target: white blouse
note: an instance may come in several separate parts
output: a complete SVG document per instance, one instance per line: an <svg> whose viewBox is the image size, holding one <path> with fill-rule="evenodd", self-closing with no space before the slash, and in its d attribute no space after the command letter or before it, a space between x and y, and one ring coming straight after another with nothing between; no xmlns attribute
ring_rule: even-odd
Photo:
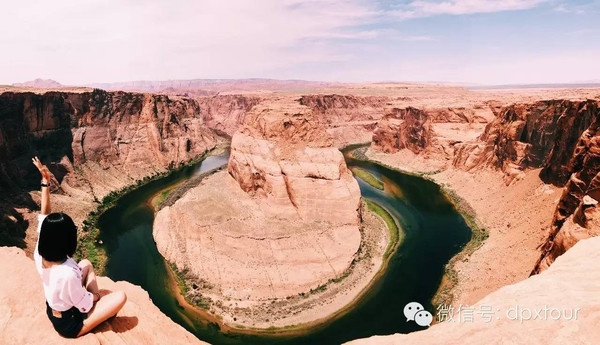
<svg viewBox="0 0 600 345"><path fill-rule="evenodd" d="M74 306L84 313L89 312L93 305L93 294L87 291L83 285L82 278L82 270L72 258L68 257L66 261L59 265L54 265L48 268L43 268L42 259L38 251L39 237L42 223L46 216L40 214L38 217L38 242L35 247L34 256L35 265L42 278L45 296L48 303L51 308L57 311L64 311L68 310Z"/></svg>

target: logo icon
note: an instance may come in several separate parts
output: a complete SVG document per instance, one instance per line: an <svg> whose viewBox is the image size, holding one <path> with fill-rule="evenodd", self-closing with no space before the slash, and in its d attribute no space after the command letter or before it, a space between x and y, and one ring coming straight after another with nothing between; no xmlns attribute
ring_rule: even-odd
<svg viewBox="0 0 600 345"><path fill-rule="evenodd" d="M415 321L419 326L426 327L430 326L431 322L433 321L433 317L431 313L425 310L421 304L417 302L410 302L405 306L403 311L404 315L407 319L407 321Z"/></svg>

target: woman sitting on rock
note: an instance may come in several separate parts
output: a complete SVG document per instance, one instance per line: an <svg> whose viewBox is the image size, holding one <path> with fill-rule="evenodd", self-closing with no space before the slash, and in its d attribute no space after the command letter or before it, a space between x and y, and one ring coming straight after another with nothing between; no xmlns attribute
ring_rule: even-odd
<svg viewBox="0 0 600 345"><path fill-rule="evenodd" d="M35 265L42 278L47 308L47 314L56 331L63 336L69 338L75 338L87 333L104 321L113 316L122 308L126 301L126 296L124 292L101 293L98 287L92 264L86 259L76 263L71 257L77 248L77 229L72 219L64 213L50 213L50 198L49 183L53 181L52 176L47 167L35 157L32 162L38 169L42 175L41 188L41 211L38 217L38 240L34 254Z"/></svg>

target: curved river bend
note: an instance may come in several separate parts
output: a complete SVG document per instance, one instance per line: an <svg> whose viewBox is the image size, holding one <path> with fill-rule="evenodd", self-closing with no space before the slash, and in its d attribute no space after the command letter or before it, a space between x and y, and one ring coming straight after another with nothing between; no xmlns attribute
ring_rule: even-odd
<svg viewBox="0 0 600 345"><path fill-rule="evenodd" d="M344 150L348 167L359 167L368 171L384 183L384 191L376 189L358 178L362 197L375 202L384 208L393 216L404 232L403 241L391 257L386 269L359 300L339 317L297 335L274 335L250 334L222 331L216 323L210 321L200 313L181 306L176 299L174 277L157 249L152 236L152 227L154 216L151 200L156 194L196 175L227 163L228 152L218 156L210 156L198 164L175 171L166 177L151 182L125 195L99 219L100 236L109 257L105 273L114 280L125 280L144 288L161 311L201 339L215 345L252 344L340 344L349 340L377 335L404 333L422 329L413 322L407 322L403 314L403 307L409 302L416 301L422 303L433 315L434 311L430 302L442 280L445 264L470 240L471 232L458 212L441 192L439 186L428 180L394 171L380 165L351 158L350 150Z"/></svg>

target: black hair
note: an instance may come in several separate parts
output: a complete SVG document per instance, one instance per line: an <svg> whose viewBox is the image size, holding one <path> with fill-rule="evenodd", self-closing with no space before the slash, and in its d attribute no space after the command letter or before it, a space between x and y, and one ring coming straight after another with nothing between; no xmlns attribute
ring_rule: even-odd
<svg viewBox="0 0 600 345"><path fill-rule="evenodd" d="M55 262L62 262L67 259L67 256L72 256L75 252L77 245L77 228L71 218L67 214L61 213L51 213L43 221L39 237L38 252L45 260Z"/></svg>

